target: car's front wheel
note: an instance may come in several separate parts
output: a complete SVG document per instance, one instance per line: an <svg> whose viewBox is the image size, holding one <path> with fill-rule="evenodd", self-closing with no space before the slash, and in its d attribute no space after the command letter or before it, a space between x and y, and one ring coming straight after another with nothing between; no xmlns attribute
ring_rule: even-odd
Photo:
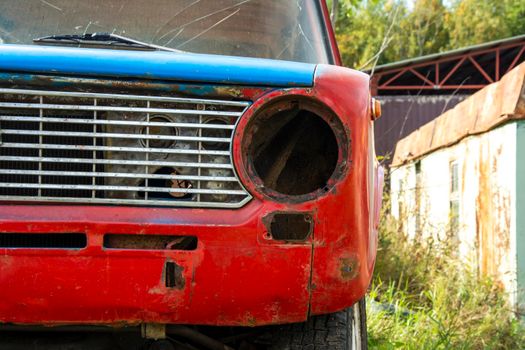
<svg viewBox="0 0 525 350"><path fill-rule="evenodd" d="M365 298L363 298L352 307L332 314L315 316L303 323L279 326L273 329L265 335L266 342L271 343L268 349L277 350L367 350L367 336Z"/></svg>

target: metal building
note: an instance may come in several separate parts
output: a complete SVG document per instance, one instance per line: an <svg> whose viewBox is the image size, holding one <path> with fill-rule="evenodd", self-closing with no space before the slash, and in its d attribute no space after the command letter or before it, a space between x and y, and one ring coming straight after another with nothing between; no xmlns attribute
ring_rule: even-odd
<svg viewBox="0 0 525 350"><path fill-rule="evenodd" d="M525 62L508 73L499 81L485 87L435 119L398 142L393 159L390 175L390 186L392 202L392 214L399 219L406 234L411 238L418 235L452 239L457 242L458 252L465 262L471 262L483 274L492 276L504 286L512 306L525 315Z"/></svg>
<svg viewBox="0 0 525 350"><path fill-rule="evenodd" d="M525 35L505 39L445 52L392 63L375 67L374 71L368 71L373 75L372 84L372 93L380 98L383 105L383 117L375 123L377 153L381 156L387 156L386 163L390 163L397 141L435 118L456 105L470 95L490 84L499 81L503 75L525 60Z"/></svg>

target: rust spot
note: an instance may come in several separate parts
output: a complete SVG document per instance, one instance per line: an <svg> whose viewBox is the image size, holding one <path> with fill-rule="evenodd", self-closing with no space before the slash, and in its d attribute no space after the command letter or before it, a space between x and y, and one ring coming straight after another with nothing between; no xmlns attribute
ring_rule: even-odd
<svg viewBox="0 0 525 350"><path fill-rule="evenodd" d="M241 98L242 98L244 94L243 95L242 89L238 88L230 87L219 87L221 86L215 88L215 89L218 95L227 95L232 97Z"/></svg>
<svg viewBox="0 0 525 350"><path fill-rule="evenodd" d="M34 87L39 88L43 87L47 88L51 85L55 86L59 86L61 90L86 92L90 91L97 92L102 92L143 94L146 90L148 94L154 92L171 96L175 94L178 96L203 96L233 99L248 99L253 101L258 97L271 90L271 88L259 88L240 86L177 84L178 83L161 82L153 80L132 80L112 79L90 78L66 77L41 75L17 74L12 74L0 85L4 86L24 88Z"/></svg>
<svg viewBox="0 0 525 350"><path fill-rule="evenodd" d="M510 195L507 190L498 185L496 176L496 172L498 168L497 164L500 151L498 149L493 155L490 150L484 149L488 146L482 144L479 157L479 192L476 199L476 218L477 242L479 265L480 272L485 275L491 276L497 278L503 272L500 268L504 262L505 258L510 252L510 210L511 204Z"/></svg>
<svg viewBox="0 0 525 350"><path fill-rule="evenodd" d="M257 325L257 319L252 315L249 312L245 314L244 318L241 322L241 325L244 326L249 327L253 327Z"/></svg>
<svg viewBox="0 0 525 350"><path fill-rule="evenodd" d="M359 260L355 258L341 258L340 261L340 269L341 277L345 280L349 280L353 279L358 276L359 270Z"/></svg>

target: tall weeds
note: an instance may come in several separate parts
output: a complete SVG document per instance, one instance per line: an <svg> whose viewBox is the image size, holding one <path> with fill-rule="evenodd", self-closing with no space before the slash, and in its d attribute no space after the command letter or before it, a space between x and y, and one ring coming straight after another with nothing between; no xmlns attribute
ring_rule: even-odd
<svg viewBox="0 0 525 350"><path fill-rule="evenodd" d="M371 349L525 349L525 328L514 316L507 303L505 294L498 284L488 277L479 276L474 265L459 258L450 240L435 242L430 238L410 240L399 230L397 222L390 216L385 214L382 220L378 256L373 283L369 294L367 309L368 313L369 345Z"/></svg>

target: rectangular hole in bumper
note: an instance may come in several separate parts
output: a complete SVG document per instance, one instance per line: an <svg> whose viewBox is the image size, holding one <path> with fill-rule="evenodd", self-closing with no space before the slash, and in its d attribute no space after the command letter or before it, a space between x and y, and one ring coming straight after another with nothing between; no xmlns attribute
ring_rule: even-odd
<svg viewBox="0 0 525 350"><path fill-rule="evenodd" d="M85 248L87 244L87 239L86 234L82 233L21 233L12 232L8 233L0 233L0 248L19 248L42 249L78 249Z"/></svg>
<svg viewBox="0 0 525 350"><path fill-rule="evenodd" d="M107 249L120 249L143 250L176 250L191 251L197 249L198 239L194 236L153 235L121 234L104 234L103 247Z"/></svg>

